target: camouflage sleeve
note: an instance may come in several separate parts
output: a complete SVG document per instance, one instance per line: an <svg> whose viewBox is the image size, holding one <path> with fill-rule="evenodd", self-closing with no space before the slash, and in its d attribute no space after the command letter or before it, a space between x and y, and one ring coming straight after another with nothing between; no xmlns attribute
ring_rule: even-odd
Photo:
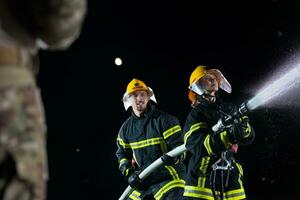
<svg viewBox="0 0 300 200"><path fill-rule="evenodd" d="M29 10L31 11L34 24L35 28L36 36L44 43L46 48L53 49L64 49L71 45L74 40L79 36L87 8L87 4L86 0L29 0L30 4Z"/></svg>

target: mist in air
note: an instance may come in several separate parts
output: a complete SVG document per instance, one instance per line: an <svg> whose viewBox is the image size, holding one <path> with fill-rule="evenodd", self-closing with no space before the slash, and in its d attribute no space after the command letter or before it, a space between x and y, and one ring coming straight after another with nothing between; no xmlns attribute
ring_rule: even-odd
<svg viewBox="0 0 300 200"><path fill-rule="evenodd" d="M300 108L300 61L298 62L292 62L278 69L278 70L272 78L268 80L262 88L258 90L254 97L247 102L247 105L250 110L253 110L260 106L267 107L280 108L284 107L295 108Z"/></svg>

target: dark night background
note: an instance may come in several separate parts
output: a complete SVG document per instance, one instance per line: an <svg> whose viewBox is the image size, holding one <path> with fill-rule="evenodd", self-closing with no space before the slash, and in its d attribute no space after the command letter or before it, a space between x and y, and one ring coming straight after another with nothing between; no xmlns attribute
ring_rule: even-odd
<svg viewBox="0 0 300 200"><path fill-rule="evenodd" d="M45 105L48 128L48 150L50 177L48 188L48 200L75 200L116 199L120 196L127 185L120 175L115 155L117 134L121 125L130 113L124 111L121 99L128 82L135 77L144 81L154 90L160 108L178 117L183 125L190 108L187 96L189 75L197 65L201 64L220 69L233 87L232 95L223 95L234 102L239 103L253 96L251 92L263 83L280 65L289 56L298 53L300 42L300 2L279 0L229 2L201 1L197 3L175 3L144 1L104 1L90 0L88 13L81 36L67 52L40 52L41 67L38 79ZM298 108L272 107L263 107L251 113L250 116L257 135L254 145L240 149L240 160L244 166L245 184L248 199L296 199L299 194L300 174L299 159L300 147L299 124L300 114ZM120 56L123 61L123 66L116 66L113 60Z"/></svg>

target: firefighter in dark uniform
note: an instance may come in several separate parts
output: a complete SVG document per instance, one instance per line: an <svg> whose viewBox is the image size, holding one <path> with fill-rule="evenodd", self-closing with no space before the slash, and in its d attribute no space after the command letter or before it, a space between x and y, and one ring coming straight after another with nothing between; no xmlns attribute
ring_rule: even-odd
<svg viewBox="0 0 300 200"><path fill-rule="evenodd" d="M184 183L182 176L184 169L183 165L179 159L174 159L164 154L182 144L181 135L181 128L177 118L159 110L152 104L150 100L156 102L154 94L151 88L145 85L145 83L137 79L133 79L128 85L123 100L126 111L131 105L132 109L132 114L123 124L120 129L117 139L117 144L118 148L116 153L119 163L119 169L132 188L136 188L128 198L135 200L149 198L159 200L173 199L173 200L182 198ZM138 173L144 169L161 156L163 156L165 165L161 167L142 181L138 178ZM132 165L132 161L137 164Z"/></svg>
<svg viewBox="0 0 300 200"><path fill-rule="evenodd" d="M212 131L212 127L216 124L218 120L225 115L230 115L238 108L233 104L222 102L216 93L220 88L231 94L231 86L219 70L215 69L208 69L204 66L198 66L193 72L190 77L189 96L193 107L188 116L183 131L184 141L190 158L189 160L184 191L184 199L201 199L212 200L217 199L236 200L245 199L246 197L242 182L243 172L241 165L234 159L234 155L237 151L239 144L243 145L252 143L254 136L254 132L250 124L247 116L243 116L236 120L229 126L217 132Z"/></svg>

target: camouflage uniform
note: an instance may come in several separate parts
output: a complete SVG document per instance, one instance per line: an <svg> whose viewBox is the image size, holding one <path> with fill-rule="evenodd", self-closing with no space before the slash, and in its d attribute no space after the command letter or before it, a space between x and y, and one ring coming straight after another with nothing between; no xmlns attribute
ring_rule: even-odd
<svg viewBox="0 0 300 200"><path fill-rule="evenodd" d="M27 0L23 1L15 0L0 0L0 199L9 200L44 200L46 197L46 183L48 178L46 144L46 129L43 108L40 94L35 82L34 76L37 71L37 56L39 48L48 49L65 49L76 39L80 32L82 24L86 11L86 0Z"/></svg>

